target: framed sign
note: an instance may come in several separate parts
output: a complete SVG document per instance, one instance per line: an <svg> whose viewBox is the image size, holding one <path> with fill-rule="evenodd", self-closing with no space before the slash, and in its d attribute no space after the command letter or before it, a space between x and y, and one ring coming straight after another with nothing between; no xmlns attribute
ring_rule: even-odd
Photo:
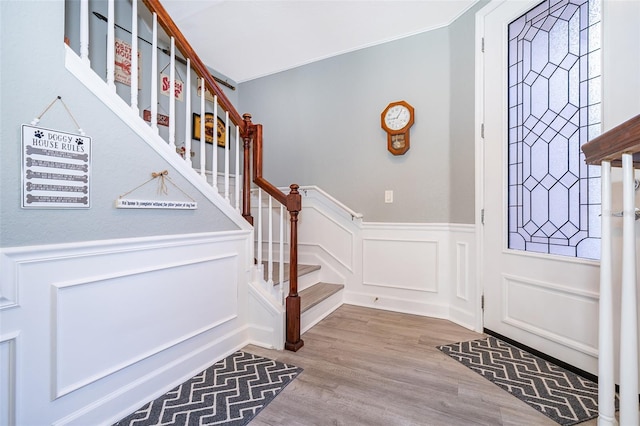
<svg viewBox="0 0 640 426"><path fill-rule="evenodd" d="M91 146L91 141L90 137L27 125L22 125L22 208L90 208Z"/></svg>
<svg viewBox="0 0 640 426"><path fill-rule="evenodd" d="M205 113L205 142L213 144L214 138L214 117L213 113ZM215 136L219 147L225 147L225 135L226 129L224 121L219 117L217 117ZM193 113L192 126L192 139L196 140L200 140L201 117L198 113Z"/></svg>

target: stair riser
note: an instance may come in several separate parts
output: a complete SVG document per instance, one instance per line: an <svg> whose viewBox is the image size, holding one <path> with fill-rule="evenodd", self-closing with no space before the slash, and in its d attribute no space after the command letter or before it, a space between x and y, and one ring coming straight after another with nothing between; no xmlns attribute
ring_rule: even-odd
<svg viewBox="0 0 640 426"><path fill-rule="evenodd" d="M320 270L318 270L298 277L298 290L299 292L305 289L310 287L316 283L322 281L320 273ZM289 288L289 281L285 281L284 288L287 289ZM273 287L276 288L276 292L280 290L277 290L277 284Z"/></svg>
<svg viewBox="0 0 640 426"><path fill-rule="evenodd" d="M321 302L301 314L301 333L304 333L339 307L343 304L343 297L344 291L341 290L325 299Z"/></svg>

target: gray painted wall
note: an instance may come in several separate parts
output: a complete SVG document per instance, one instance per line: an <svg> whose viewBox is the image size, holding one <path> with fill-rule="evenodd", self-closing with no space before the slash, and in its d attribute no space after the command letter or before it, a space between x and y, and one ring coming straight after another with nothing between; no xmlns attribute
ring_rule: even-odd
<svg viewBox="0 0 640 426"><path fill-rule="evenodd" d="M370 222L393 222L474 223L474 58L473 51L475 31L474 14L481 7L479 3L451 26L331 58L240 84L240 112L251 112L254 122L263 124L265 141L264 176L277 185L317 185L353 209L364 214L364 220ZM411 148L404 156L394 156L387 151L386 133L380 128L380 114L389 102L405 100L415 107L415 123L411 130ZM394 190L394 203L384 203L384 190Z"/></svg>
<svg viewBox="0 0 640 426"><path fill-rule="evenodd" d="M162 159L65 69L63 43L64 1L0 1L0 46L3 59L0 63L0 197L0 246L5 247L174 234L229 230L237 227ZM21 209L21 125L29 122L36 116L59 94L87 134L93 138L91 188L92 207L88 210L47 210ZM199 209L190 211L152 210L119 210L114 207L114 202L119 196L147 180L152 172L167 169L172 180L199 203ZM75 126L59 102L42 119L40 126L76 133ZM151 183L135 194L141 197L158 197ZM170 186L169 196L182 201L185 197Z"/></svg>
<svg viewBox="0 0 640 426"><path fill-rule="evenodd" d="M475 193L475 60L475 12L487 5L488 1L482 1L471 10L463 15L449 26L450 40L450 63L451 67L450 96L450 170L449 180L450 202L450 214L449 223L474 223Z"/></svg>

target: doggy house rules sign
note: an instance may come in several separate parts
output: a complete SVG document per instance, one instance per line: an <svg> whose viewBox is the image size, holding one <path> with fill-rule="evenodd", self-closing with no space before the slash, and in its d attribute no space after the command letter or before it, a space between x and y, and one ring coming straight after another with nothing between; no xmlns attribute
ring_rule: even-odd
<svg viewBox="0 0 640 426"><path fill-rule="evenodd" d="M90 137L27 125L22 125L22 208L90 208L91 145Z"/></svg>

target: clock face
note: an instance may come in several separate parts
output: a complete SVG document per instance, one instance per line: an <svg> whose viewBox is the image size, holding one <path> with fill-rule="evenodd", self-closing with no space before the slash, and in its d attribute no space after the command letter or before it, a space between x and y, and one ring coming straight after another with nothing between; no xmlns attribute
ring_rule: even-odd
<svg viewBox="0 0 640 426"><path fill-rule="evenodd" d="M392 130L399 130L405 127L409 123L410 117L410 111L406 106L402 105L395 105L388 109L388 110L384 117L384 121L387 127Z"/></svg>

